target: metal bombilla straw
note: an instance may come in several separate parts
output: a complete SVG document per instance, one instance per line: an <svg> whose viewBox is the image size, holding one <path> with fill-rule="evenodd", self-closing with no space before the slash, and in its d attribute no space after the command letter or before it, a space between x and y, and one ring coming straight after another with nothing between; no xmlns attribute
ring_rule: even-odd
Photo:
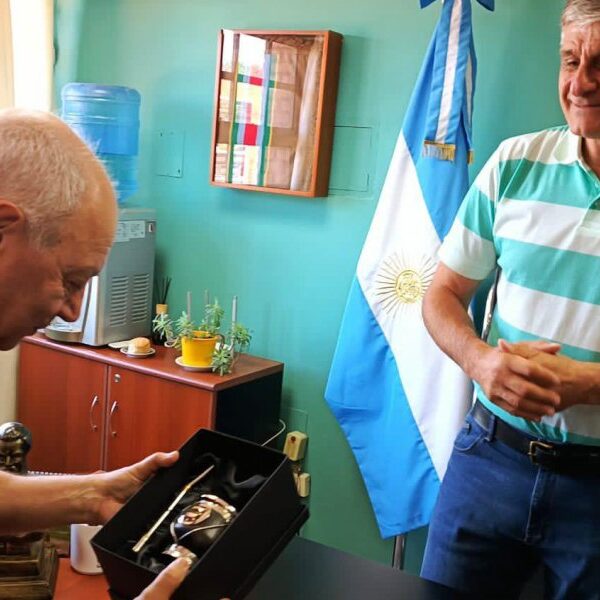
<svg viewBox="0 0 600 600"><path fill-rule="evenodd" d="M200 481L214 469L215 465L212 464L184 487L174 500L159 518L151 527L137 542L133 547L134 552L139 553L157 529L171 512L184 495L188 492L191 487Z"/></svg>

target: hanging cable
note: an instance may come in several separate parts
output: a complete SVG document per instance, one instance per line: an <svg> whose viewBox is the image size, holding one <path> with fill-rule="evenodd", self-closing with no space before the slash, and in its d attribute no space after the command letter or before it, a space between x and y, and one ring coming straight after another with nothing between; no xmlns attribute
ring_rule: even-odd
<svg viewBox="0 0 600 600"><path fill-rule="evenodd" d="M265 446L277 438L286 430L287 426L285 422L281 419L279 419L279 421L282 426L280 430L278 432L263 443L262 442L261 446Z"/></svg>

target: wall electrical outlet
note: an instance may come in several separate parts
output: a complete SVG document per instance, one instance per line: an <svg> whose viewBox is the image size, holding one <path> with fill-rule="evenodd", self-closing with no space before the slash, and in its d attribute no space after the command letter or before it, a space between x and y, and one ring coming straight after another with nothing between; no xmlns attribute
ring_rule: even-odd
<svg viewBox="0 0 600 600"><path fill-rule="evenodd" d="M301 472L303 473L298 474L296 480L296 485L299 497L305 498L309 496L310 492L310 474L305 472Z"/></svg>
<svg viewBox="0 0 600 600"><path fill-rule="evenodd" d="M304 458L308 436L304 433L299 431L292 431L287 434L284 446L283 451L292 461L298 461Z"/></svg>

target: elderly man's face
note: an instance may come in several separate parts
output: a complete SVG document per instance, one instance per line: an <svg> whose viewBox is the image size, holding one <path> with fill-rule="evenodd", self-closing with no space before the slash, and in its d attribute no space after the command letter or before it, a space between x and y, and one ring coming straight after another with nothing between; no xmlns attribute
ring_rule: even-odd
<svg viewBox="0 0 600 600"><path fill-rule="evenodd" d="M39 249L31 244L26 231L17 229L4 236L0 250L0 307L0 350L9 349L16 345L23 336L32 334L39 328L44 327L57 315L69 322L78 318L85 284L89 279L100 271L112 242L115 225L115 207L108 202L91 209L83 210L66 220L62 228L63 234L59 243L49 248Z"/></svg>
<svg viewBox="0 0 600 600"><path fill-rule="evenodd" d="M600 138L600 21L584 26L570 24L563 27L561 42L561 63L559 81L559 91L562 110L572 132L585 138Z"/></svg>

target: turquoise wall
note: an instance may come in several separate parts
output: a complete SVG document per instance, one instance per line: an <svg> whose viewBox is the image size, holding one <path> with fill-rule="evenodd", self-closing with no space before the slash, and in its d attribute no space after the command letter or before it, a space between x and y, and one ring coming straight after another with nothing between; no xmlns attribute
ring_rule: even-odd
<svg viewBox="0 0 600 600"><path fill-rule="evenodd" d="M183 308L187 289L199 300L207 287L227 305L233 293L239 295L239 319L255 331L251 352L285 362L284 416L292 427L307 430L310 449L305 466L312 476L311 517L302 534L308 538L384 562L391 562L391 541L380 540L364 487L347 444L322 398L347 292L416 76L440 9L439 2L421 11L416 0L304 0L300 2L224 0L57 0L57 87L74 80L125 85L138 89L142 96L141 125L140 190L132 203L156 208L158 219L158 270L173 277L170 305L178 312ZM217 36L219 28L278 29L333 29L345 35L336 122L331 193L324 199L300 199L210 187L208 178ZM474 5L474 32L480 65L475 107L475 172L503 137L562 122L556 96L557 51L561 0L498 0L495 14ZM163 139L183 139L183 176L163 177L171 149ZM418 571L424 536L419 532L408 537L407 569ZM343 191L349 184L358 190Z"/></svg>

